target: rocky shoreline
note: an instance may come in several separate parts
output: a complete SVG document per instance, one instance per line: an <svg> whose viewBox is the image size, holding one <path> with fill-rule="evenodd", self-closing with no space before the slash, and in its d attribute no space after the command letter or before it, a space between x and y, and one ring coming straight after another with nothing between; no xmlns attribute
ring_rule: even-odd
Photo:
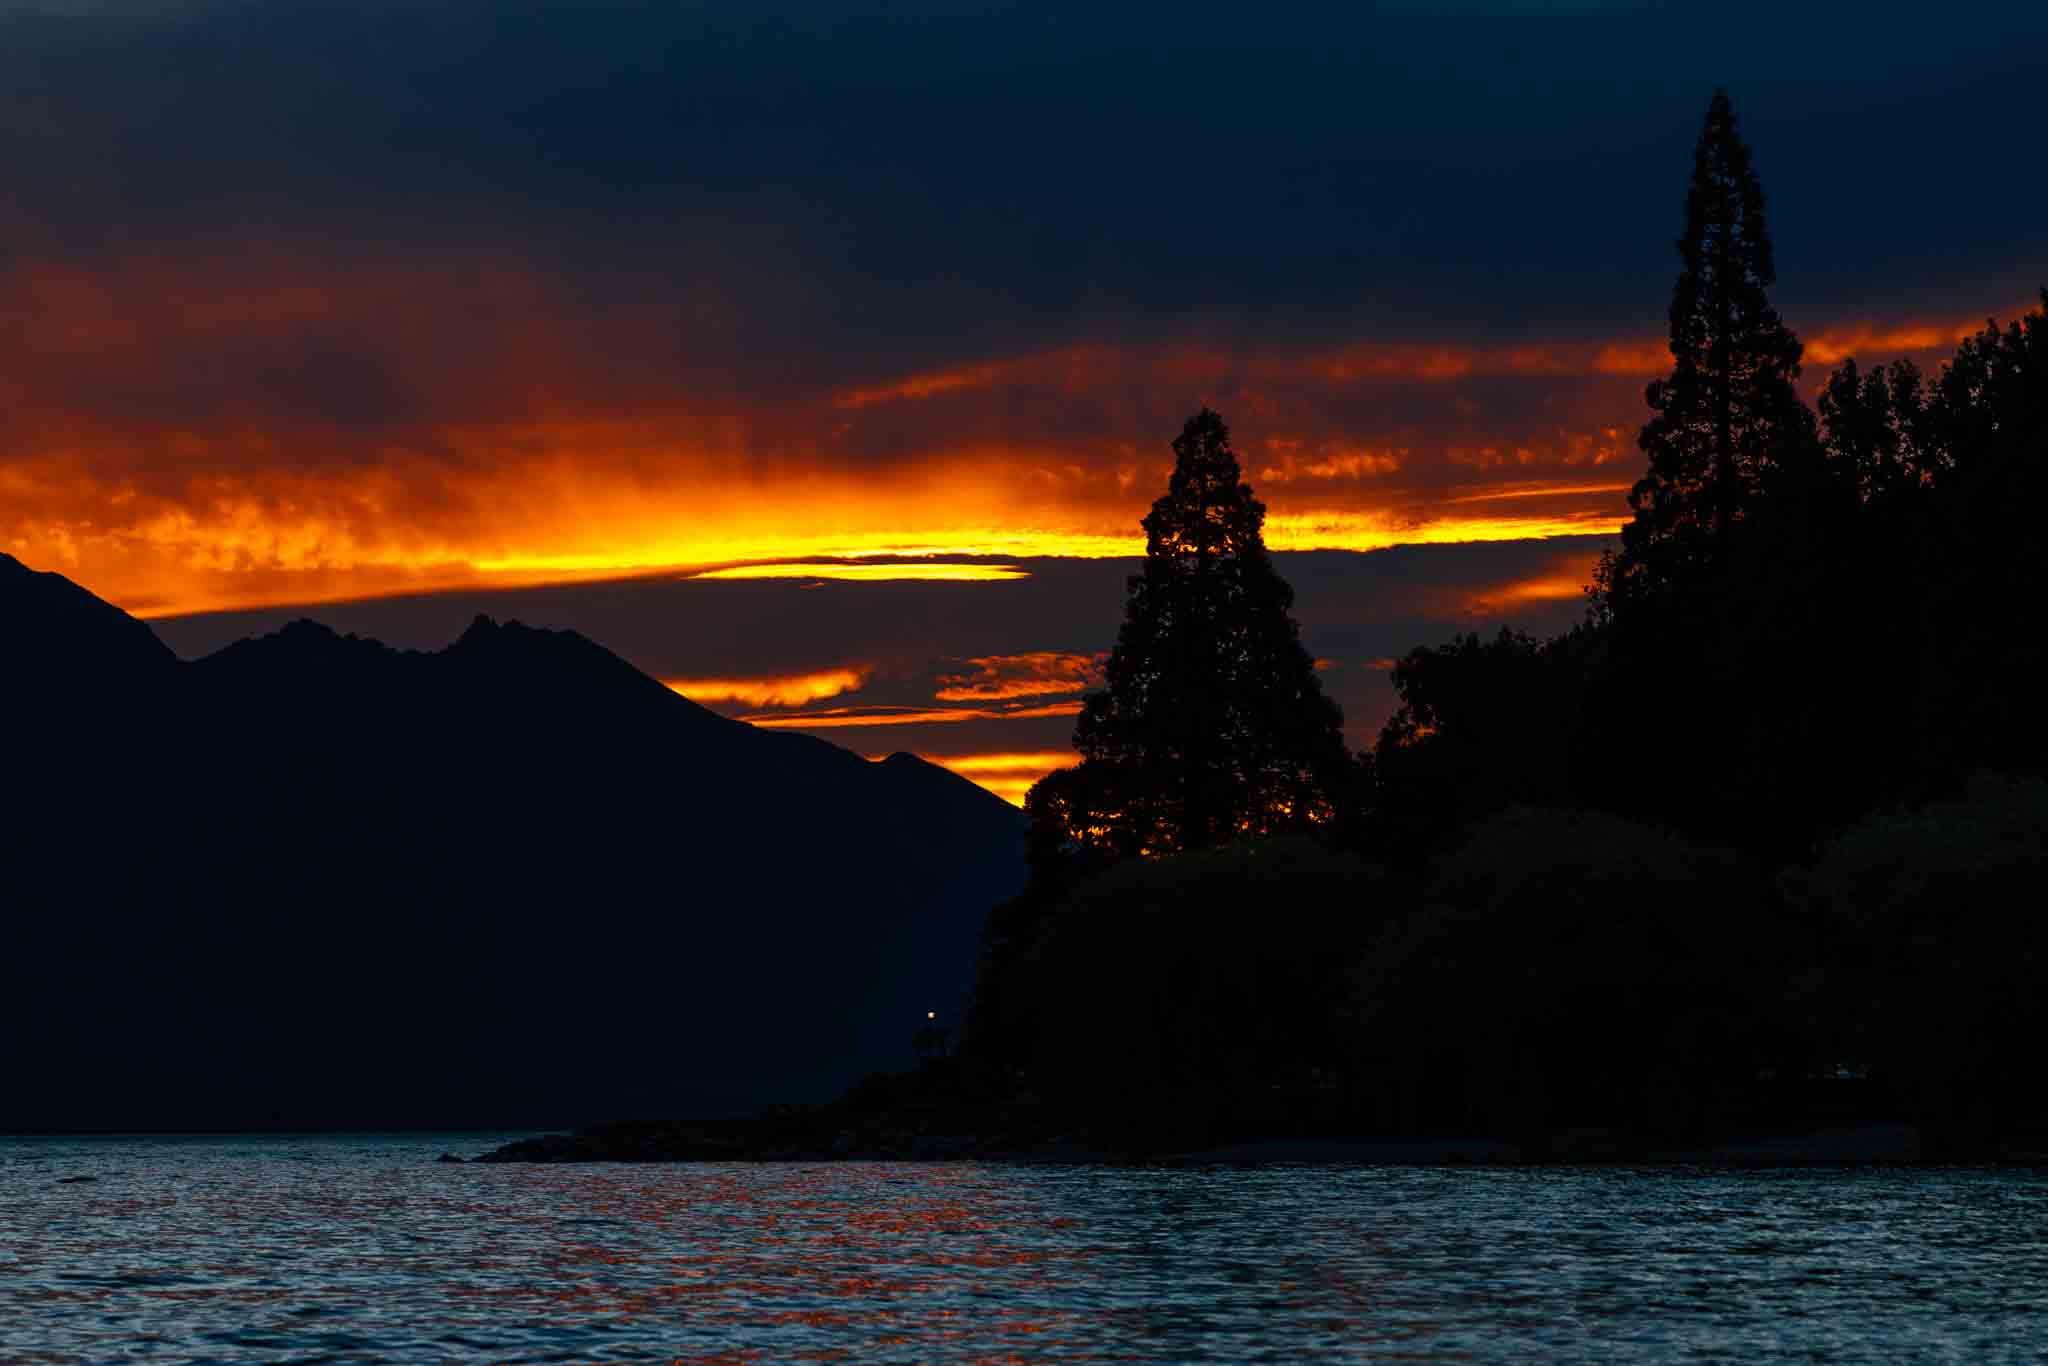
<svg viewBox="0 0 2048 1366"><path fill-rule="evenodd" d="M1955 1165L1958 1158L1927 1158L1917 1132L1909 1125L1875 1125L1805 1134L1767 1136L1696 1149L1645 1148L1606 1134L1590 1134L1539 1152L1484 1138L1285 1138L1244 1141L1182 1152L1120 1152L1083 1139L1061 1137L1024 1142L1007 1137L989 1139L973 1134L861 1134L846 1130L825 1143L807 1135L746 1132L752 1123L621 1122L518 1140L470 1160L478 1163L941 1161L959 1160L1085 1164L1260 1165L1264 1164L1485 1166L1689 1166L1725 1168ZM2048 1147L2006 1145L1968 1157L1969 1165L2048 1166Z"/></svg>
<svg viewBox="0 0 2048 1366"><path fill-rule="evenodd" d="M473 1159L482 1162L709 1162L865 1160L997 1160L1114 1161L1118 1151L1095 1136L1064 1128L1046 1108L1030 1100L990 1103L923 1101L876 1109L843 1099L819 1106L773 1106L750 1116L703 1120L647 1120L611 1122L520 1140Z"/></svg>
<svg viewBox="0 0 2048 1366"><path fill-rule="evenodd" d="M915 1075L873 1078L837 1100L822 1105L770 1107L750 1116L697 1120L628 1120L520 1139L468 1160L484 1163L946 1161L1217 1164L1324 1163L1432 1165L1676 1165L1754 1167L1988 1163L2048 1165L2048 1134L2027 1132L1975 1145L1968 1151L1928 1145L1914 1125L1874 1116L1808 1116L1683 1142L1603 1128L1551 1130L1512 1142L1482 1135L1365 1135L1322 1126L1202 1122L1163 1104L1057 1106L1026 1092L1000 1096L965 1094Z"/></svg>

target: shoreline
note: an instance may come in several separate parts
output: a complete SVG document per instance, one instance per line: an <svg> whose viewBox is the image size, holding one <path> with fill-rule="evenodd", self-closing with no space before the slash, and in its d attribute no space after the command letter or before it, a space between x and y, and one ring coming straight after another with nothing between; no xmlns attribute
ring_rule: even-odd
<svg viewBox="0 0 2048 1366"><path fill-rule="evenodd" d="M848 1142L843 1133L824 1143L804 1142L788 1132L743 1136L714 1126L653 1121L616 1123L517 1140L466 1161L489 1164L547 1163L1004 1162L1048 1165L1284 1166L1288 1165L1761 1169L1809 1167L1871 1167L2048 1166L2048 1144L2004 1142L1973 1152L1927 1153L1915 1127L1901 1123L1875 1123L1797 1133L1760 1134L1711 1145L1647 1147L1608 1131L1581 1131L1553 1138L1542 1151L1485 1137L1349 1137L1248 1139L1169 1151L1132 1150L1066 1136L1023 1142L985 1141L972 1134L917 1134L891 1142ZM447 1153L440 1161L463 1161Z"/></svg>

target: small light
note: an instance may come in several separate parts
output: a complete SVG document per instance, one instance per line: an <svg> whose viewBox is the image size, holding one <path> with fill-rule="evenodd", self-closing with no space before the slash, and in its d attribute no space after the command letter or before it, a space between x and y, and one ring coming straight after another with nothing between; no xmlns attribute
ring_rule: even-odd
<svg viewBox="0 0 2048 1366"><path fill-rule="evenodd" d="M928 1020L935 1020L936 1016L935 1012L928 1011L927 1016Z"/></svg>

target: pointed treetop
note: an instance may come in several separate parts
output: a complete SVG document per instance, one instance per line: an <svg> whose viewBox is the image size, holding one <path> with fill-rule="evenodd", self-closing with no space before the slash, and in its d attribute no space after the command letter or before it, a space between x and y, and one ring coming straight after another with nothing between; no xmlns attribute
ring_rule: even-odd
<svg viewBox="0 0 2048 1366"><path fill-rule="evenodd" d="M1105 668L1105 687L1087 696L1074 739L1085 763L1041 781L1026 803L1042 846L1088 848L1117 857L1202 848L1245 836L1311 829L1331 821L1349 772L1339 710L1324 693L1291 615L1292 591L1273 567L1261 537L1265 509L1245 483L1222 417L1205 408L1188 421L1173 446L1177 462L1167 490L1144 519L1148 549L1143 571L1129 579L1125 619Z"/></svg>
<svg viewBox="0 0 2048 1366"><path fill-rule="evenodd" d="M1706 585L1726 562L1732 537L1769 485L1787 489L1815 485L1819 452L1816 423L1795 390L1803 348L1767 298L1776 276L1762 190L1726 91L1715 92L1696 146L1693 171L1685 202L1686 228L1677 245L1682 262L1668 313L1673 373L1648 385L1645 397L1653 415L1638 436L1650 467L1628 498L1636 518L1623 531L1623 550L1603 577L1603 611L1657 589Z"/></svg>
<svg viewBox="0 0 2048 1366"><path fill-rule="evenodd" d="M1679 283L1682 290L1687 277L1710 277L1717 269L1734 268L1759 289L1775 283L1774 260L1765 217L1764 196L1754 170L1751 151L1741 138L1732 104L1725 90L1716 90L1695 147L1693 175L1686 201L1686 231L1677 244L1686 270ZM1678 300L1674 299L1673 322L1676 328ZM1679 341L1674 331L1674 354Z"/></svg>
<svg viewBox="0 0 2048 1366"><path fill-rule="evenodd" d="M1147 534L1148 571L1156 560L1177 566L1221 557L1264 553L1262 531L1265 509L1242 479L1242 471L1230 444L1229 429L1220 415L1205 407L1185 423L1182 433L1171 445L1177 459L1167 493L1158 499L1142 522Z"/></svg>

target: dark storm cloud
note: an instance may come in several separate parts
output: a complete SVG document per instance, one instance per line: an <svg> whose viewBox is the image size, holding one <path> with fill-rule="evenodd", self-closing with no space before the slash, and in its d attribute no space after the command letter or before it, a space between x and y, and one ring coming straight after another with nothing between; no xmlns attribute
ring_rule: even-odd
<svg viewBox="0 0 2048 1366"><path fill-rule="evenodd" d="M654 289L683 303L692 283L742 283L754 306L719 310L730 382L763 388L825 368L882 374L920 357L1025 346L1057 332L1159 334L1189 321L1284 334L1621 326L1655 316L1668 278L1689 146L1708 91L1729 82L1771 194L1789 310L1841 308L1878 283L1894 307L1952 303L1957 286L2020 298L2040 267L2048 185L2022 165L2048 46L2048 17L2031 6L1975 16L1869 5L1814 19L1750 5L1692 17L1667 6L1451 6L1368 12L1332 7L977 5L382 4L49 5L1 20L15 251L122 255L235 233L311 245L365 239L424 256L509 240L554 258L596 311Z"/></svg>

